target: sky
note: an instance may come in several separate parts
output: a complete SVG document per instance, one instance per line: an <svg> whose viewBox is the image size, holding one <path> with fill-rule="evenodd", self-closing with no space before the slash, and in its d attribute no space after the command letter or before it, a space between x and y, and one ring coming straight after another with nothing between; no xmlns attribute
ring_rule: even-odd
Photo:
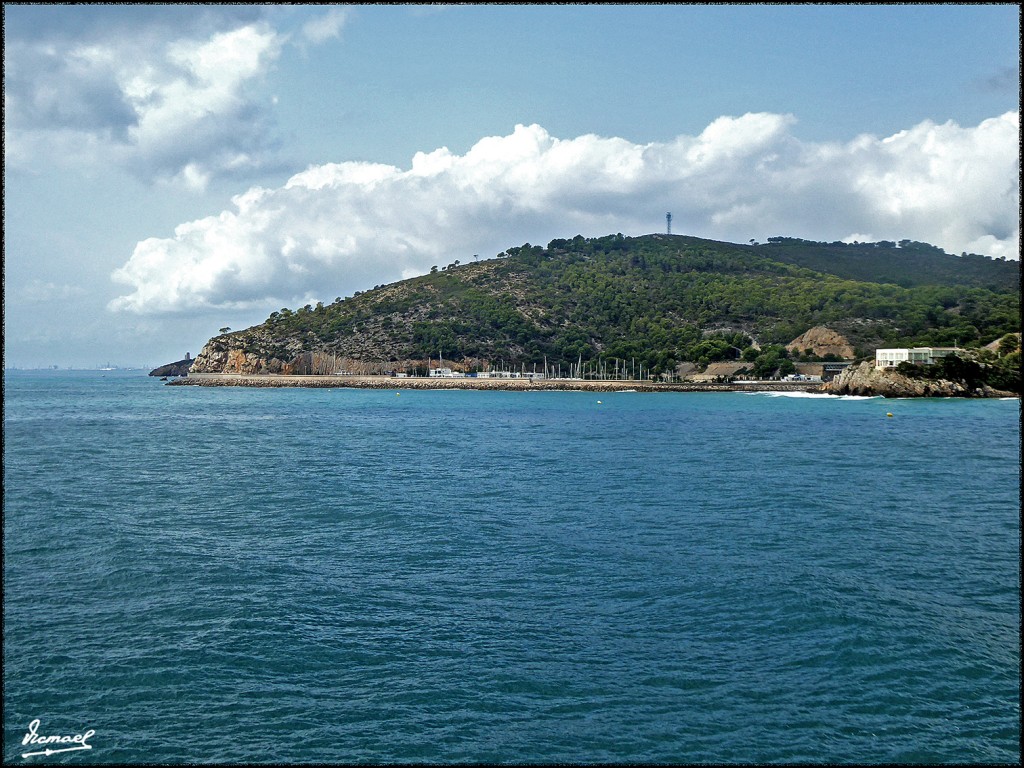
<svg viewBox="0 0 1024 768"><path fill-rule="evenodd" d="M920 240L953 252L1019 259L1019 9L1014 5L197 5L4 5L4 363L6 367L152 367L195 354L221 327L240 329L262 322L273 311L343 297L458 261L492 257L509 247L567 237L661 232L671 211L673 233L744 243L779 235L829 241Z"/></svg>

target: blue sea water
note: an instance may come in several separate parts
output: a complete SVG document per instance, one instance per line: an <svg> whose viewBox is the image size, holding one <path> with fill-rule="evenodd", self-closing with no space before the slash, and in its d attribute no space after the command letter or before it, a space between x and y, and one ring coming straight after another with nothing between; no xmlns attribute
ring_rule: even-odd
<svg viewBox="0 0 1024 768"><path fill-rule="evenodd" d="M402 763L646 762L1014 762L1020 759L1020 407L1019 401L895 400L726 393L629 394L167 387L138 372L7 372L4 381L4 761L9 764L268 762ZM89 750L22 758L31 721L40 735L91 734Z"/></svg>

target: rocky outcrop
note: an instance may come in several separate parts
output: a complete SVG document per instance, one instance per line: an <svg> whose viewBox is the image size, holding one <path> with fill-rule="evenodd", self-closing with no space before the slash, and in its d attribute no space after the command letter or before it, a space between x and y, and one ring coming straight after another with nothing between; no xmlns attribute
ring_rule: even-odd
<svg viewBox="0 0 1024 768"><path fill-rule="evenodd" d="M821 357L831 354L844 359L851 359L855 357L854 349L847 339L835 331L824 326L817 326L810 329L786 345L787 350L799 354L809 349L815 355Z"/></svg>
<svg viewBox="0 0 1024 768"><path fill-rule="evenodd" d="M147 375L151 376L161 377L182 376L186 376L195 360L187 356L186 359L164 365L154 369Z"/></svg>
<svg viewBox="0 0 1024 768"><path fill-rule="evenodd" d="M290 354L286 353L280 357L256 353L252 348L259 346L258 342L265 339L256 339L250 331L237 334L226 334L212 338L202 349L193 362L190 372L197 373L266 374L292 374L296 372Z"/></svg>
<svg viewBox="0 0 1024 768"><path fill-rule="evenodd" d="M822 385L821 391L839 395L881 396L894 398L909 397L997 397L1016 396L1012 393L996 390L984 385L977 388L970 388L963 383L941 379L931 380L908 377L890 369L876 370L873 363L868 361L848 367L833 380Z"/></svg>
<svg viewBox="0 0 1024 768"><path fill-rule="evenodd" d="M331 348L304 350L301 343L281 343L260 330L248 329L215 337L208 341L194 361L191 370L191 374L224 374L250 376L275 375L294 376L346 374L364 376L387 375L397 372L413 372L430 368L447 367L463 372L486 369L489 361L480 358L464 357L460 360L415 359L409 358L380 359L378 354L377 359L361 359Z"/></svg>
<svg viewBox="0 0 1024 768"><path fill-rule="evenodd" d="M251 352L247 352L241 349L234 348L227 351L226 357L223 369L223 373L246 374L255 374L268 371L271 363L261 356ZM279 369L273 372L288 372ZM287 364L282 363L280 367L285 368Z"/></svg>
<svg viewBox="0 0 1024 768"><path fill-rule="evenodd" d="M226 336L219 336L211 339L205 344L193 362L191 371L202 373L223 373L230 347Z"/></svg>

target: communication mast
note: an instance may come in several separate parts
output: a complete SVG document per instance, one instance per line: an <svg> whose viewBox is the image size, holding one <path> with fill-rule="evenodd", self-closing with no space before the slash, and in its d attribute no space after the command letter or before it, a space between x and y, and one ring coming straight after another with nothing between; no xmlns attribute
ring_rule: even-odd
<svg viewBox="0 0 1024 768"><path fill-rule="evenodd" d="M669 211L666 215L667 230L667 234L671 235L671 229L672 215Z"/></svg>

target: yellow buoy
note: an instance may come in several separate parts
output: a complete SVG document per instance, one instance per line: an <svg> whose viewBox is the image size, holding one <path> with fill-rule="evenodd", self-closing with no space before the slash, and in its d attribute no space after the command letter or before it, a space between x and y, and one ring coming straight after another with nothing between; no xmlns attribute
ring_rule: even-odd
<svg viewBox="0 0 1024 768"><path fill-rule="evenodd" d="M887 417L893 417L893 413L889 412L886 413Z"/></svg>

